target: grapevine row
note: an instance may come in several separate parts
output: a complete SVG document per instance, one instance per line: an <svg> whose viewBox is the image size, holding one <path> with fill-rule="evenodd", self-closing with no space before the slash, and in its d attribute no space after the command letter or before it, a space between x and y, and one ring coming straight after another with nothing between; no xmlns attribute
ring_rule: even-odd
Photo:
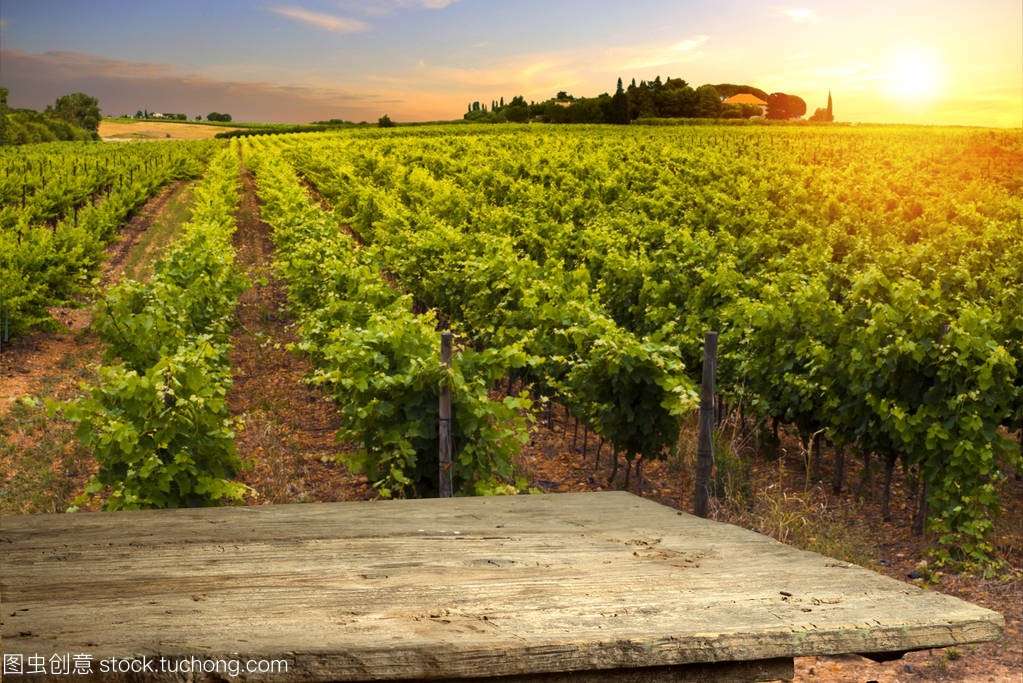
<svg viewBox="0 0 1023 683"><path fill-rule="evenodd" d="M246 488L232 479L240 465L234 444L234 425L225 400L232 380L227 356L236 299L247 283L235 266L232 242L239 191L239 150L230 146L217 153L194 193L191 217L168 252L157 262L150 282L125 281L110 289L97 307L93 326L105 343L107 364L99 369L97 384L87 388L87 395L65 407L66 415L76 424L79 441L94 452L100 468L85 493L104 494L106 510L209 505L240 499Z"/></svg>
<svg viewBox="0 0 1023 683"><path fill-rule="evenodd" d="M514 491L512 459L526 440L525 422L520 412L530 404L522 395L492 399L488 392L496 378L528 361L518 345L483 351L459 349L450 368L443 367L438 356L438 321L432 312L415 314L411 297L385 281L373 259L322 210L314 205L289 164L268 149L259 149L250 158L257 178L262 216L273 228L277 272L286 284L291 306L299 321L300 349L311 356L317 368L311 380L327 389L334 398L344 423L339 438L360 445L359 453L347 462L357 471L365 473L382 496L427 495L437 490L438 436L438 395L443 384L450 387L456 417L452 429L456 452L453 475L456 491L477 494Z"/></svg>

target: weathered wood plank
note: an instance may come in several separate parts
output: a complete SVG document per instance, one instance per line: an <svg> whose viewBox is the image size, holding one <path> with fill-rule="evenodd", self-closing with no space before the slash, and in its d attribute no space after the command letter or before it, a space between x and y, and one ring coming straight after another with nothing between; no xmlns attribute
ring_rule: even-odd
<svg viewBox="0 0 1023 683"><path fill-rule="evenodd" d="M755 683L791 680L794 676L794 662L790 657L777 659L734 662L721 662L698 664L687 664L663 667L644 667L594 671L539 674L490 678L489 683ZM453 683L462 679L443 679L440 683Z"/></svg>
<svg viewBox="0 0 1023 683"><path fill-rule="evenodd" d="M800 551L744 529L694 517L622 492L486 498L297 505L149 512L6 517L0 532L0 594L4 648L8 652L88 652L98 657L151 655L288 659L290 680L345 680L498 676L782 658L804 655L896 651L990 640L999 637L1004 623L999 614L838 561Z"/></svg>

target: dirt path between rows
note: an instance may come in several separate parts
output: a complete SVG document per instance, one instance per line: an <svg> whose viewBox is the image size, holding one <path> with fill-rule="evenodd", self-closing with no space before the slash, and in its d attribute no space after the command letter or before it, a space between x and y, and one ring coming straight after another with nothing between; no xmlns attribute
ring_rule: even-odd
<svg viewBox="0 0 1023 683"><path fill-rule="evenodd" d="M159 215L164 212L170 203L184 192L186 186L191 184L187 181L181 180L174 182L157 194L122 228L118 241L108 249L106 262L103 267L102 280L104 287L114 283L123 277L126 263L145 233L149 230ZM136 260L156 260L154 245L147 245L143 254L135 254Z"/></svg>
<svg viewBox="0 0 1023 683"><path fill-rule="evenodd" d="M92 317L85 300L79 308L62 307L50 309L51 314L60 327L55 331L36 332L14 340L0 354L0 418L6 415L15 401L22 396L33 395L45 384L47 376L59 368L66 368L71 359L81 362L99 358L98 340L87 331ZM178 181L167 186L151 199L120 229L116 240L106 249L106 258L99 273L101 284L93 296L122 279L126 261L145 234L172 200L180 196L189 183ZM145 258L155 258L155 254L146 254Z"/></svg>
<svg viewBox="0 0 1023 683"><path fill-rule="evenodd" d="M65 511L82 491L97 467L94 457L78 444L72 423L59 416L50 415L42 399L66 401L81 395L80 383L94 381L95 369L101 358L103 344L89 329L91 311L85 307L76 309L64 308L50 310L61 327L57 331L39 332L17 340L0 355L0 514L24 514ZM180 182L168 186L151 199L123 227L107 250L107 256L100 273L100 285L90 294L93 298L126 276L143 277L164 246L172 240L188 212L190 183Z"/></svg>
<svg viewBox="0 0 1023 683"><path fill-rule="evenodd" d="M238 265L252 282L252 287L241 295L237 311L238 321L233 335L230 359L234 380L228 399L231 412L244 420L235 440L241 457L252 465L239 478L255 491L247 502L253 504L316 501L362 500L376 497L365 477L351 474L338 460L338 456L350 448L338 443L336 436L340 423L336 409L325 392L302 381L312 369L311 362L286 348L297 340L290 315L286 309L286 295L282 284L272 273L273 246L270 227L260 219L253 177L245 172L234 240Z"/></svg>

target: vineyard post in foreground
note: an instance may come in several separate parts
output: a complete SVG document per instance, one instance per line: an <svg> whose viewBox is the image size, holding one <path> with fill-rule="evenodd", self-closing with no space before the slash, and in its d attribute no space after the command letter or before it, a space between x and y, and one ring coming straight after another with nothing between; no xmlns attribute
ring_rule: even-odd
<svg viewBox="0 0 1023 683"><path fill-rule="evenodd" d="M710 490L710 482L713 460L714 401L715 386L716 358L718 332L711 331L706 334L704 348L701 393L699 413L699 427L696 469L695 514L701 517L707 517Z"/></svg>
<svg viewBox="0 0 1023 683"><path fill-rule="evenodd" d="M452 414L451 391L447 373L451 366L452 346L452 335L450 331L442 331L441 336L441 345L440 350L441 362L445 369L445 376L439 395L439 481L438 494L441 498L452 497L453 493L452 468L452 449L451 420Z"/></svg>

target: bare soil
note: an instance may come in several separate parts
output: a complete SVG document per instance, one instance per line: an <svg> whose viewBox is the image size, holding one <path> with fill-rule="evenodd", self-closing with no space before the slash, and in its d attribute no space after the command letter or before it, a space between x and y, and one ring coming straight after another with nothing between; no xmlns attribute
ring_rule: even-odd
<svg viewBox="0 0 1023 683"><path fill-rule="evenodd" d="M287 347L296 340L293 323L285 308L286 293L272 271L273 248L269 226L262 221L251 175L245 174L234 242L239 265L253 284L240 298L230 357L234 383L228 397L232 413L244 420L235 440L242 457L250 466L240 477L253 491L246 502L253 504L316 501L360 500L376 497L365 477L350 473L339 460L350 447L338 443L337 434L341 422L327 394L303 381L312 369L310 362Z"/></svg>

